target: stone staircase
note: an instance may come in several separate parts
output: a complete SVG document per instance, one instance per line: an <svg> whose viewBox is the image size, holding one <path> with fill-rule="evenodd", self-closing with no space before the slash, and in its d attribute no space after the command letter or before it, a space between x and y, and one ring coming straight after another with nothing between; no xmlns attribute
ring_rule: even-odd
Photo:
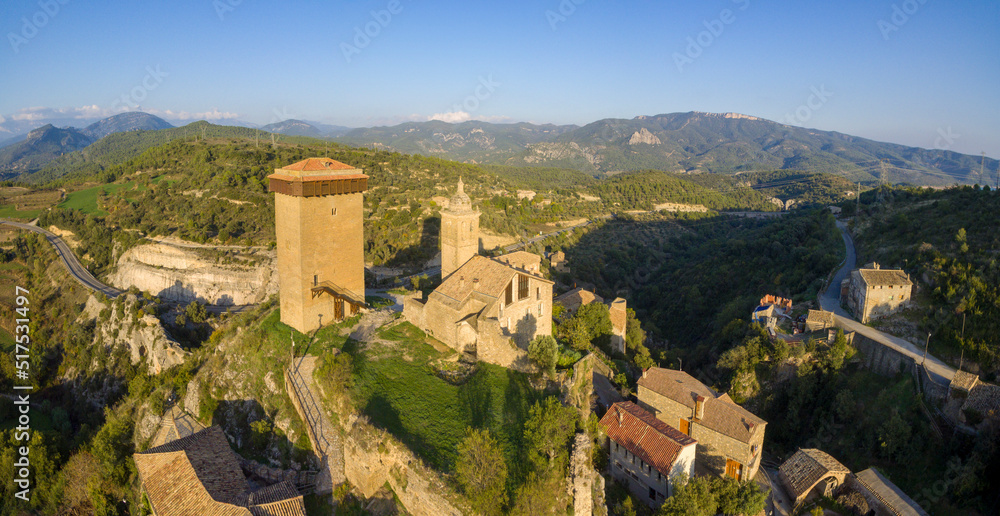
<svg viewBox="0 0 1000 516"><path fill-rule="evenodd" d="M335 487L346 480L344 469L343 446L339 429L332 424L322 407L319 390L313 378L313 373L316 368L317 356L296 357L291 367L286 371L286 389L298 413L306 424L307 432L314 451L321 460L321 470L315 481L315 491L319 494L330 494Z"/></svg>

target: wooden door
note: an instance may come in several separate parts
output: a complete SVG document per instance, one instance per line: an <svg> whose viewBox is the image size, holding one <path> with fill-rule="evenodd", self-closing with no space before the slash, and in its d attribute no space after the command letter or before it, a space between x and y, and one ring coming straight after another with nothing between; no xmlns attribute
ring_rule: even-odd
<svg viewBox="0 0 1000 516"><path fill-rule="evenodd" d="M682 418L681 417L680 422L679 430L683 433L687 435L690 435L690 422L687 420Z"/></svg>
<svg viewBox="0 0 1000 516"><path fill-rule="evenodd" d="M335 302L335 312L334 316L335 320L342 320L344 317L344 301L338 298Z"/></svg>
<svg viewBox="0 0 1000 516"><path fill-rule="evenodd" d="M732 478L739 480L741 479L742 468L742 464L733 460L727 459L726 467L726 471L725 475Z"/></svg>

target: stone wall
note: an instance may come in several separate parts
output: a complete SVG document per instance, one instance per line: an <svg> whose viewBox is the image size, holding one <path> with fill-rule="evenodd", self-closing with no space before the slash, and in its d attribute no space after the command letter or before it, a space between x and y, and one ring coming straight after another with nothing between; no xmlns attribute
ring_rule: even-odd
<svg viewBox="0 0 1000 516"><path fill-rule="evenodd" d="M440 475L426 466L404 446L386 432L376 428L362 419L351 415L346 422L344 445L345 471L348 480L366 497L373 497L387 482L408 512L414 515L459 515L472 513L462 503Z"/></svg>
<svg viewBox="0 0 1000 516"><path fill-rule="evenodd" d="M863 363L866 368L878 374L885 376L894 376L899 373L915 374L916 370L916 364L914 359L897 351L890 347L877 342L859 334L855 334L853 344L863 355Z"/></svg>

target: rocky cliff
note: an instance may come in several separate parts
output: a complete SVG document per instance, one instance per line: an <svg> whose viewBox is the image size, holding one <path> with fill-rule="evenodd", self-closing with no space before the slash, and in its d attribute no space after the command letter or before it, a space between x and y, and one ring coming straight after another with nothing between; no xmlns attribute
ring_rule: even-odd
<svg viewBox="0 0 1000 516"><path fill-rule="evenodd" d="M142 357L146 356L150 374L156 374L168 368L182 363L188 353L181 348L179 344L167 335L159 320L154 315L142 313L140 301L135 295L127 294L110 304L110 310L105 309L98 315L94 336L94 345L128 346L131 362L135 364L141 361ZM91 311L92 302L88 300L87 311Z"/></svg>
<svg viewBox="0 0 1000 516"><path fill-rule="evenodd" d="M133 286L153 294L167 301L188 302L195 300L214 305L240 305L257 304L278 291L278 282L273 251L256 250L244 251L181 247L164 243L156 243L137 246L129 250L119 259L116 270L108 279L113 285L123 290Z"/></svg>

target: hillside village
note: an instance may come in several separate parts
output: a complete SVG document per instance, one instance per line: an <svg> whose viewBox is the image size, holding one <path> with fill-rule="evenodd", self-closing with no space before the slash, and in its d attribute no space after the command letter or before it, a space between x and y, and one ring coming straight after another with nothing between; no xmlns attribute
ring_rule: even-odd
<svg viewBox="0 0 1000 516"><path fill-rule="evenodd" d="M278 271L269 278L249 272L239 281L256 294L236 304L223 287L207 299L178 280L158 293L178 305L172 330L162 330L160 300L133 287L166 269L163 265L115 272L115 286L96 298L83 288L91 321L101 324L104 310L135 334L102 329L109 340L131 340L131 363L148 366L143 378L164 377L171 383L146 392L156 407L137 398L136 449L130 458L142 507L150 514L320 514L329 499L338 512L383 514L552 513L595 514L926 514L927 492L903 492L873 461L854 473L818 443L790 451L769 449L775 420L765 420L753 389L762 368L731 352L719 361L734 372L731 379L706 374L648 336L635 311L637 288L599 290L562 244L587 232L585 227L547 234L527 245L506 250L490 244L480 227L482 201L467 194L463 180L444 185L436 257L416 276L376 279L366 261L366 191L371 177L364 169L328 158L311 157L276 168L267 178L274 205L275 246L232 258L248 272L261 264ZM809 368L828 360L913 384L932 431L987 436L1000 422L1000 389L975 373L950 366L915 345L869 325L910 309L918 286L906 271L872 263L854 269L852 243L848 257L826 280L822 295L797 301L765 291L745 321L747 336L737 350L754 344L774 368ZM177 332L211 334L202 349L179 344ZM171 266L198 262L197 250L174 247ZM232 270L217 263L203 282L217 286ZM415 399L423 396L462 401L461 416L453 405ZM204 302L220 313L210 328Z"/></svg>

